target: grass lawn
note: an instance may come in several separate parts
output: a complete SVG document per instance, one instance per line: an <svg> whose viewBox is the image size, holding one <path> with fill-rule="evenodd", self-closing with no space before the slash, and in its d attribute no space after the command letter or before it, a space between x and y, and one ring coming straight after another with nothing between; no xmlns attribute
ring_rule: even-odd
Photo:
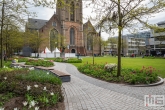
<svg viewBox="0 0 165 110"><path fill-rule="evenodd" d="M158 75L164 78L165 78L165 59L147 59L139 57L140 58L136 57L137 58L122 57L121 64L122 64L122 68L137 68L142 69L143 66L147 67L152 66L153 68L157 68L155 69L160 71L156 73L158 74ZM95 62L95 63L99 64L112 63L117 63L117 57L110 57L106 56L108 57L96 57L94 58ZM83 61L83 63L71 63L77 67L80 65L81 65L88 62L88 63L92 63L93 61L92 57L82 57Z"/></svg>

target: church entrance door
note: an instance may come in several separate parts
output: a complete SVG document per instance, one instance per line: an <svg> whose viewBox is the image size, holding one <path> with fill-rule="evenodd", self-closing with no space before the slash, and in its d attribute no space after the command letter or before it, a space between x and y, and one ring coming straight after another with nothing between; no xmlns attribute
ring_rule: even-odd
<svg viewBox="0 0 165 110"><path fill-rule="evenodd" d="M73 49L72 48L71 53L75 53L75 49Z"/></svg>

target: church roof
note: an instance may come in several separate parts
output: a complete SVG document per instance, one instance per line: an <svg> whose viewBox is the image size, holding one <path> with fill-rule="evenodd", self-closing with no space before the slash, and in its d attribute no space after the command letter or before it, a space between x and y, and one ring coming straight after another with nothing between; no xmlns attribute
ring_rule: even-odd
<svg viewBox="0 0 165 110"><path fill-rule="evenodd" d="M48 21L48 20L37 19L29 18L28 21L27 28L34 29L38 30L39 29L43 27Z"/></svg>
<svg viewBox="0 0 165 110"><path fill-rule="evenodd" d="M90 20L87 21L87 22L82 25L86 28L88 28L89 31L97 32L96 28L93 26Z"/></svg>

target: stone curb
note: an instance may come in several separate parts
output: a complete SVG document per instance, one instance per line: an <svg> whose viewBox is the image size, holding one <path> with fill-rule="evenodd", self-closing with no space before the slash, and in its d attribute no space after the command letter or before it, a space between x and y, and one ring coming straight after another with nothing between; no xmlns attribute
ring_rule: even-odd
<svg viewBox="0 0 165 110"><path fill-rule="evenodd" d="M137 85L130 85L128 86L137 87L145 87L156 86L160 85L164 83L164 79L160 77L157 77L161 80L160 81L155 83L149 84Z"/></svg>

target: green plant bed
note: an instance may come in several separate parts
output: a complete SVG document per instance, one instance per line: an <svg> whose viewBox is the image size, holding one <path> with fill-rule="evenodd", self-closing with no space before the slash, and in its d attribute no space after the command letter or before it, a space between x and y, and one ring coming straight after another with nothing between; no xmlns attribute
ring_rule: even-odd
<svg viewBox="0 0 165 110"><path fill-rule="evenodd" d="M56 109L57 109L57 104L62 103L64 99L63 94L61 88L62 83L60 79L53 75L49 73L44 71L34 70L30 71L27 69L16 69L18 70L6 71L0 71L0 97L0 102L4 102L2 103L0 103L0 107L4 108L5 107L9 106L10 109L14 109L16 107L21 110L26 109L33 109L33 110L37 107L39 107L41 109L51 109L52 107ZM18 100L16 102L12 101L14 100Z"/></svg>
<svg viewBox="0 0 165 110"><path fill-rule="evenodd" d="M54 66L54 63L52 61L48 61L39 59L40 60L33 60L32 59L28 60L25 64L25 65L29 65L38 66L49 67Z"/></svg>
<svg viewBox="0 0 165 110"><path fill-rule="evenodd" d="M72 58L62 58L58 57L60 58L55 58L54 60L55 62L59 62L72 63L82 63L82 59Z"/></svg>
<svg viewBox="0 0 165 110"><path fill-rule="evenodd" d="M155 72L160 76L160 77L165 78L165 59L150 59L140 58L142 57L136 58L122 57L121 60L121 67L124 68L140 69L144 66L148 67L152 66L151 67L158 69L156 70L160 70ZM117 57L95 57L94 60L95 63L98 64L113 63L117 63ZM91 57L83 57L83 62L81 63L71 63L77 67L83 65L85 63L93 63L93 58Z"/></svg>
<svg viewBox="0 0 165 110"><path fill-rule="evenodd" d="M30 59L23 57L22 58L18 58L18 62L26 62Z"/></svg>
<svg viewBox="0 0 165 110"><path fill-rule="evenodd" d="M154 83L158 81L158 75L156 73L157 70L155 68L149 67L144 67L140 70L141 69L122 69L121 72L121 76L119 77L117 77L117 70L111 70L111 72L107 71L105 68L105 64L83 64L85 65L78 66L78 70L83 73L90 76L103 80L110 82L122 83L135 84L149 84Z"/></svg>
<svg viewBox="0 0 165 110"><path fill-rule="evenodd" d="M72 58L68 58L70 59L66 60L67 63L82 63L82 59Z"/></svg>
<svg viewBox="0 0 165 110"><path fill-rule="evenodd" d="M163 56L158 57L156 56L144 56L144 59L165 59Z"/></svg>
<svg viewBox="0 0 165 110"><path fill-rule="evenodd" d="M57 62L63 62L63 59L65 58L63 58L57 57L59 58L55 58L54 61Z"/></svg>

